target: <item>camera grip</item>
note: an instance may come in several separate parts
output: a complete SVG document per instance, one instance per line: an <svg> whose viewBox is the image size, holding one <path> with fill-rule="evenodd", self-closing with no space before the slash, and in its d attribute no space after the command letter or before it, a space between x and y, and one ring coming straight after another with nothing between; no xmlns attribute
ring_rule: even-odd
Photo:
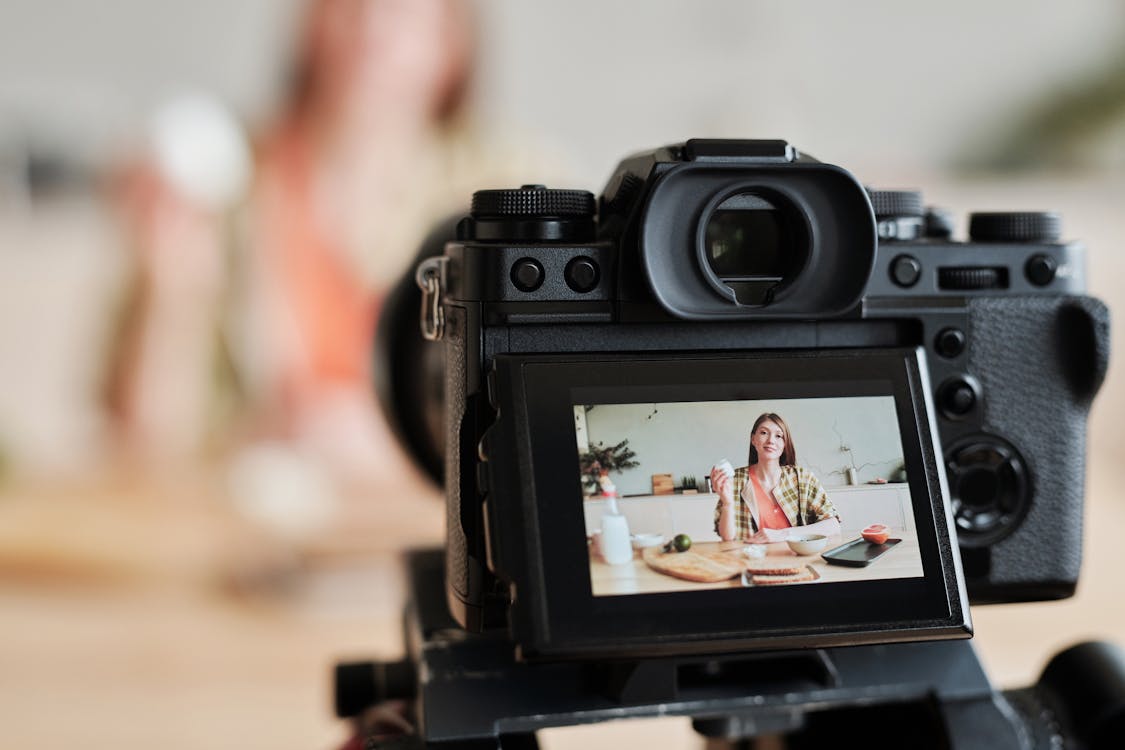
<svg viewBox="0 0 1125 750"><path fill-rule="evenodd" d="M1081 561L1086 421L1092 399L1104 377L1109 345L1109 314L1102 302L1088 297L1002 296L974 298L969 302L971 325L968 370L981 381L983 392L983 429L1012 442L1024 456L1032 479L1028 513L1010 534L991 545L985 577L969 580L973 601L1054 598L1071 594L1077 581Z"/></svg>

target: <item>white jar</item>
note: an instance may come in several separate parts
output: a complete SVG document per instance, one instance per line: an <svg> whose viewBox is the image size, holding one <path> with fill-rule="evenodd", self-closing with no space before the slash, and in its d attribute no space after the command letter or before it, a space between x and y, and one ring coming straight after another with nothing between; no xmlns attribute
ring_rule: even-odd
<svg viewBox="0 0 1125 750"><path fill-rule="evenodd" d="M601 552L606 562L612 565L626 564L632 561L633 555L630 534L626 517L620 514L606 513L602 519Z"/></svg>

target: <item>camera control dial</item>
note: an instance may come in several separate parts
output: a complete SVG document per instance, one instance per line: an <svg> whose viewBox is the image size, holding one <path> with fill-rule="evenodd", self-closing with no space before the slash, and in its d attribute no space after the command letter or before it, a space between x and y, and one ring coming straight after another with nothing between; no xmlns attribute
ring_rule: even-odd
<svg viewBox="0 0 1125 750"><path fill-rule="evenodd" d="M593 222L596 211L596 203L593 193L581 190L549 189L542 185L525 185L518 189L479 190L473 195L470 220L462 230L463 238L481 241L519 242L523 241L588 242L594 239L595 231Z"/></svg>
<svg viewBox="0 0 1125 750"><path fill-rule="evenodd" d="M593 194L588 191L578 190L548 189L544 185L530 184L517 189L480 190L474 193L471 206L471 213L474 218L510 217L593 217L596 205Z"/></svg>
<svg viewBox="0 0 1125 750"><path fill-rule="evenodd" d="M923 216L924 212L922 195L920 191L906 190L876 190L868 188L868 191L874 212L877 218L905 216Z"/></svg>
<svg viewBox="0 0 1125 750"><path fill-rule="evenodd" d="M1055 242L1061 238L1061 220L1058 214L1050 212L979 212L971 214L969 232L971 240L983 242Z"/></svg>
<svg viewBox="0 0 1125 750"><path fill-rule="evenodd" d="M980 434L967 437L955 443L945 453L953 513L961 545L967 547L988 546L1015 530L1029 509L1031 493L1030 478L1026 464L1018 451L1008 442L994 435Z"/></svg>
<svg viewBox="0 0 1125 750"><path fill-rule="evenodd" d="M911 190L875 190L868 188L868 193L876 219L879 239L897 241L913 240L922 236L926 229L925 212L921 192Z"/></svg>

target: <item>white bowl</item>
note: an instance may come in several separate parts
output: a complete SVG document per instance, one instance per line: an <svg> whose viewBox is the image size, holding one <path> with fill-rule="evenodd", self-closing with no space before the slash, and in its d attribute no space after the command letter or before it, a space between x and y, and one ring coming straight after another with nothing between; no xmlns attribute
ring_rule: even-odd
<svg viewBox="0 0 1125 750"><path fill-rule="evenodd" d="M662 534L646 533L631 535L633 549L640 549L657 546L664 542L664 538Z"/></svg>
<svg viewBox="0 0 1125 750"><path fill-rule="evenodd" d="M795 535L786 541L789 547L796 555L812 555L817 553L824 549L827 543L827 536L818 534L805 534L803 535Z"/></svg>

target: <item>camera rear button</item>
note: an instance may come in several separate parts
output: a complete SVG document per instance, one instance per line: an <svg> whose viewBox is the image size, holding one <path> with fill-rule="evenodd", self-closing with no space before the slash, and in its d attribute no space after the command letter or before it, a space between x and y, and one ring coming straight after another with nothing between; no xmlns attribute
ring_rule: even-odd
<svg viewBox="0 0 1125 750"><path fill-rule="evenodd" d="M914 257L907 255L900 255L893 260L890 269L892 280L900 286L909 288L913 286L920 280L922 269L921 263Z"/></svg>
<svg viewBox="0 0 1125 750"><path fill-rule="evenodd" d="M521 292L533 292L542 285L544 277L543 267L535 260L530 258L522 258L513 264L510 276L513 283Z"/></svg>
<svg viewBox="0 0 1125 750"><path fill-rule="evenodd" d="M585 256L573 258L567 265L564 272L564 277L567 284L574 292L585 293L592 291L598 284L600 277L600 269L595 260Z"/></svg>
<svg viewBox="0 0 1125 750"><path fill-rule="evenodd" d="M981 386L971 375L963 374L948 379L939 387L937 395L938 407L946 418L953 420L959 420L964 418L976 408L981 399Z"/></svg>
<svg viewBox="0 0 1125 750"><path fill-rule="evenodd" d="M1025 265L1025 273L1029 281L1036 286L1045 286L1051 282L1055 277L1058 266L1057 262L1049 256L1042 254L1036 254L1029 259Z"/></svg>
<svg viewBox="0 0 1125 750"><path fill-rule="evenodd" d="M966 337L963 331L957 328L943 328L937 335L934 342L935 349L942 357L951 359L956 357L963 353L966 342Z"/></svg>

